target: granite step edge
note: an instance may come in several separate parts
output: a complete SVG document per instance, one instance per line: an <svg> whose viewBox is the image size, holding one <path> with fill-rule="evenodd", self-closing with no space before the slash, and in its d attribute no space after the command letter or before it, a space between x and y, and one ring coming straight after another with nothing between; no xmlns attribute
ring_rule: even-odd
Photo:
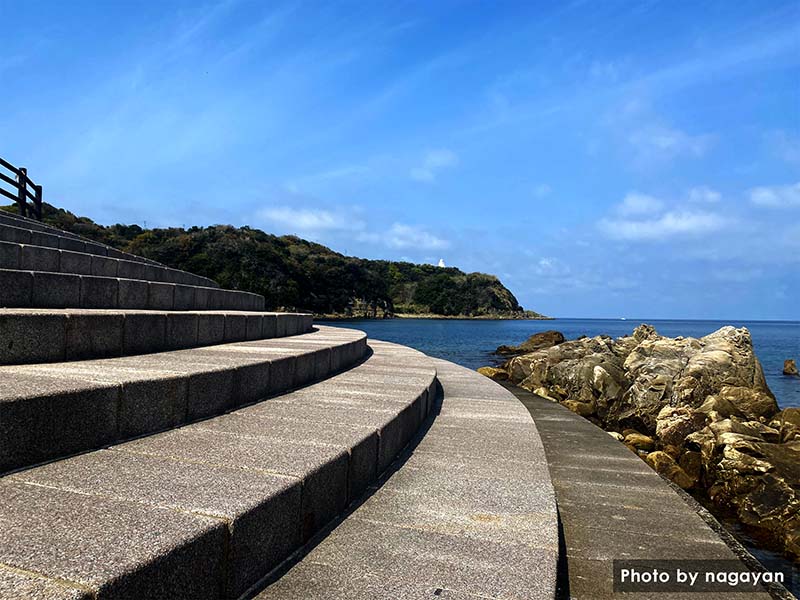
<svg viewBox="0 0 800 600"><path fill-rule="evenodd" d="M208 346L225 343L283 337L311 332L314 316L307 313L267 313L244 311L160 311L105 309L0 309L0 365L53 363L102 358L118 357Z"/></svg>
<svg viewBox="0 0 800 600"><path fill-rule="evenodd" d="M0 366L0 441L0 472L6 472L175 427L225 412L327 377L359 363L368 351L365 334L355 330L319 327L314 332L281 338L231 343L207 347L127 357L38 365Z"/></svg>

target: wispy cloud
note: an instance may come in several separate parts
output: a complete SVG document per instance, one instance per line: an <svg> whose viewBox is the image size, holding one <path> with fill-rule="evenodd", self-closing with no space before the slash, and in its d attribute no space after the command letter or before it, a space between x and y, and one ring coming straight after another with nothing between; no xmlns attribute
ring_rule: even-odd
<svg viewBox="0 0 800 600"><path fill-rule="evenodd" d="M394 249L417 249L422 250L445 249L450 247L450 242L428 231L423 227L395 222L388 230L381 232L366 232L359 234L358 239L365 242L378 243Z"/></svg>
<svg viewBox="0 0 800 600"><path fill-rule="evenodd" d="M657 241L680 236L696 236L720 230L726 225L726 219L714 213L695 211L670 211L655 218L639 220L611 219L602 219L599 224L604 234L613 239L628 241Z"/></svg>
<svg viewBox="0 0 800 600"><path fill-rule="evenodd" d="M750 199L752 203L758 206L773 208L793 208L800 207L800 182L788 185L767 186L757 187L750 190Z"/></svg>
<svg viewBox="0 0 800 600"><path fill-rule="evenodd" d="M440 171L458 165L459 159L456 153L446 148L427 151L420 165L411 169L410 173L410 177L417 181L429 183L435 181Z"/></svg>
<svg viewBox="0 0 800 600"><path fill-rule="evenodd" d="M613 208L613 215L602 219L598 223L598 227L603 234L612 239L624 241L659 241L677 237L689 237L703 235L723 228L730 220L713 212L679 207L666 211L666 203L652 196L633 192L626 195L622 201Z"/></svg>
<svg viewBox="0 0 800 600"><path fill-rule="evenodd" d="M257 214L257 218L271 225L276 226L282 230L300 234L310 235L334 231L341 231L350 232L363 230L365 226L364 222L352 216L321 209L299 209L286 206L278 206L261 209Z"/></svg>
<svg viewBox="0 0 800 600"><path fill-rule="evenodd" d="M631 192L626 195L621 203L615 207L615 212L622 216L629 216L646 214L650 214L659 210L663 207L663 203L659 200L651 196L635 192Z"/></svg>
<svg viewBox="0 0 800 600"><path fill-rule="evenodd" d="M545 198L551 194L552 190L551 186L545 183L541 183L534 186L533 193L536 198Z"/></svg>
<svg viewBox="0 0 800 600"><path fill-rule="evenodd" d="M680 157L699 158L704 156L713 144L714 136L707 134L693 135L678 129L662 125L652 124L632 131L628 137L628 141L639 159L648 162L670 160Z"/></svg>

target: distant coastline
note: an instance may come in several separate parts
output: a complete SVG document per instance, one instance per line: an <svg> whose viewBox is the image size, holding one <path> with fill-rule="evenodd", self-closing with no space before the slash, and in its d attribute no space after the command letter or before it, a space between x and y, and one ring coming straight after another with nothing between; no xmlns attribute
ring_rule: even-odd
<svg viewBox="0 0 800 600"><path fill-rule="evenodd" d="M541 315L527 310L525 313L518 314L492 315L479 315L475 316L465 315L444 315L429 313L422 313L418 314L410 313L398 313L388 316L353 315L327 314L315 315L315 319L329 321L350 321L373 320L379 321L386 320L409 319L440 320L480 320L493 321L516 320L554 320L555 317Z"/></svg>

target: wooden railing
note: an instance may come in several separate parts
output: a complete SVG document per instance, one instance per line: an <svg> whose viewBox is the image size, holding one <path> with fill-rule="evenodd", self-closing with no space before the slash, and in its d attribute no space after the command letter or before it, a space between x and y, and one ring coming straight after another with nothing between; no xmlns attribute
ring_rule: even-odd
<svg viewBox="0 0 800 600"><path fill-rule="evenodd" d="M38 220L42 220L42 186L36 184L27 176L27 169L14 166L0 158L0 196L4 196L17 204L20 216L34 218Z"/></svg>

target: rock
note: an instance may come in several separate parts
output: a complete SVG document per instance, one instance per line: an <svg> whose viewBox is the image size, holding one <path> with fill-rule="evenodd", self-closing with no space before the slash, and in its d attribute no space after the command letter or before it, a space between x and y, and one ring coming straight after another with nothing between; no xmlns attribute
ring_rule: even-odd
<svg viewBox="0 0 800 600"><path fill-rule="evenodd" d="M768 442L775 443L780 443L781 439L780 431L772 427L766 425L758 421L746 421L744 422L737 422L735 430L736 432L760 438Z"/></svg>
<svg viewBox="0 0 800 600"><path fill-rule="evenodd" d="M551 396L550 391L544 387L540 387L533 390L534 394L538 395L554 402L558 402L558 399Z"/></svg>
<svg viewBox="0 0 800 600"><path fill-rule="evenodd" d="M648 451L653 450L655 446L654 440L650 437L637 432L629 433L624 437L624 443L635 450Z"/></svg>
<svg viewBox="0 0 800 600"><path fill-rule="evenodd" d="M770 423L778 423L780 426L784 424L790 424L800 428L800 408L790 407L782 410L775 415Z"/></svg>
<svg viewBox="0 0 800 600"><path fill-rule="evenodd" d="M598 394L600 398L604 398L607 402L619 399L624 391L622 383L624 376L618 369L614 369L608 364L603 365L598 364L593 367L592 374L592 387Z"/></svg>
<svg viewBox="0 0 800 600"><path fill-rule="evenodd" d="M513 383L561 403L607 430L648 462L654 469L683 488L702 493L724 514L733 509L740 521L759 528L800 558L800 407L780 410L766 382L762 367L753 350L752 339L747 328L724 327L702 338L668 338L659 335L651 325L641 324L631 335L613 339L605 335L567 341L510 358L501 368Z"/></svg>
<svg viewBox="0 0 800 600"><path fill-rule="evenodd" d="M665 405L658 414L656 418L656 434L660 442L665 445L681 446L688 435L704 427L706 423L707 415L685 406L674 407Z"/></svg>
<svg viewBox="0 0 800 600"><path fill-rule="evenodd" d="M696 482L700 479L702 472L702 456L700 452L692 451L686 451L680 457L678 463L685 473Z"/></svg>
<svg viewBox="0 0 800 600"><path fill-rule="evenodd" d="M551 330L531 335L525 342L517 346L500 345L496 350L496 354L507 355L524 354L551 347L561 343L565 341L563 334L557 331Z"/></svg>
<svg viewBox="0 0 800 600"><path fill-rule="evenodd" d="M658 336L656 329L652 325L646 324L642 324L634 329L632 336L636 341L643 341L649 339L654 338Z"/></svg>
<svg viewBox="0 0 800 600"><path fill-rule="evenodd" d="M656 451L648 454L645 460L654 470L674 483L683 489L690 489L696 484L696 480L688 475L675 461L670 455L662 451Z"/></svg>
<svg viewBox="0 0 800 600"><path fill-rule="evenodd" d="M721 388L718 395L722 401L726 401L733 405L737 413L751 419L758 419L762 417L768 418L773 416L779 411L777 403L771 393L767 393L762 391L746 387L738 386L730 386L726 385Z"/></svg>
<svg viewBox="0 0 800 600"><path fill-rule="evenodd" d="M696 450L700 450L705 444L709 443L714 444L716 441L716 435L709 425L704 428L687 436L685 442L685 446L690 449Z"/></svg>
<svg viewBox="0 0 800 600"><path fill-rule="evenodd" d="M707 415L714 420L718 420L715 417L727 418L737 413L737 409L731 402L716 395L710 395L703 404L696 409L696 411Z"/></svg>
<svg viewBox="0 0 800 600"><path fill-rule="evenodd" d="M798 370L795 359L788 359L784 361L783 374L789 376L800 376L800 372Z"/></svg>
<svg viewBox="0 0 800 600"><path fill-rule="evenodd" d="M504 369L486 366L477 369L477 372L491 379L498 381L508 380L508 373Z"/></svg>
<svg viewBox="0 0 800 600"><path fill-rule="evenodd" d="M595 406L591 403L582 402L571 400L567 400L562 402L563 406L567 407L567 408L581 416L586 417L591 416L595 414Z"/></svg>

